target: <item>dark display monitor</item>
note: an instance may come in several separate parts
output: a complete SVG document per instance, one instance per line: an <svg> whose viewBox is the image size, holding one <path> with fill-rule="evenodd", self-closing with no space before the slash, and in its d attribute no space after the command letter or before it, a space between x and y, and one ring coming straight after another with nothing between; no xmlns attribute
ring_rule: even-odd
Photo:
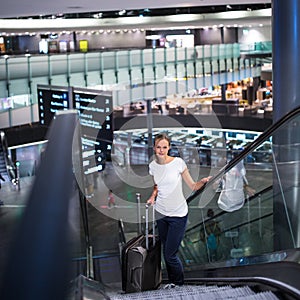
<svg viewBox="0 0 300 300"><path fill-rule="evenodd" d="M101 171L103 171L105 167L105 161L111 158L110 156L113 138L113 122L112 118L113 108L112 93L94 90L84 89L76 89L75 87L73 95L73 107L79 111L79 117L81 125L81 131L83 150L83 164L84 172L86 175Z"/></svg>
<svg viewBox="0 0 300 300"><path fill-rule="evenodd" d="M37 93L38 95L38 103L39 121L41 125L49 126L56 112L62 110L66 110L70 108L70 105L68 92L68 88L64 87L52 86L46 86L38 85Z"/></svg>
<svg viewBox="0 0 300 300"><path fill-rule="evenodd" d="M72 108L77 109L81 126L81 138L83 149L83 168L85 174L90 174L104 170L106 160L110 159L113 136L113 122L112 117L113 109L112 92L107 92L96 90L80 88L73 88L54 86L38 85L38 100L40 124L49 126L56 112L60 110L66 110Z"/></svg>

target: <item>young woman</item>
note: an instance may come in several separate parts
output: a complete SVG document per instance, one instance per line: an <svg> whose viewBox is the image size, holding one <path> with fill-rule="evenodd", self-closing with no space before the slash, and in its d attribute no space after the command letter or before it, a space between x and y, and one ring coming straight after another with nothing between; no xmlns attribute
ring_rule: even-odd
<svg viewBox="0 0 300 300"><path fill-rule="evenodd" d="M170 148L170 138L164 134L159 134L155 137L154 144L155 159L149 164L149 173L153 176L154 184L154 189L147 203L153 205L155 202L156 220L159 234L163 248L163 253L166 265L169 281L168 288L178 285L183 285L184 281L183 267L177 253L185 232L188 212L188 207L183 193L182 184L182 178L192 190L200 189L204 184L208 182L211 177L202 178L200 181L196 182L192 179L185 162L179 157L172 157L167 154Z"/></svg>

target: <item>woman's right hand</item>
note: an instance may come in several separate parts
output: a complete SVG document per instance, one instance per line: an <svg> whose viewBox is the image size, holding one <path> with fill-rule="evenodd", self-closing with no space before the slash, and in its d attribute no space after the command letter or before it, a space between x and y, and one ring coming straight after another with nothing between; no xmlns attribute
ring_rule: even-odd
<svg viewBox="0 0 300 300"><path fill-rule="evenodd" d="M147 200L147 204L152 206L154 204L155 200L155 199L156 198L152 197Z"/></svg>
<svg viewBox="0 0 300 300"><path fill-rule="evenodd" d="M158 191L157 186L158 185L154 184L153 191L150 197L149 198L146 203L149 205L152 205L150 206L154 205Z"/></svg>

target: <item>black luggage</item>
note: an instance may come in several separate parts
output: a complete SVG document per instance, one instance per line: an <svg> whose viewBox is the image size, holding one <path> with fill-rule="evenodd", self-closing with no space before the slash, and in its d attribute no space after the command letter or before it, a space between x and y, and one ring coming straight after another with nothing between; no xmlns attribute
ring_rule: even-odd
<svg viewBox="0 0 300 300"><path fill-rule="evenodd" d="M132 239L125 244L122 250L122 288L126 293L143 291L157 289L161 282L161 243L159 239L155 234L154 219L153 217L153 234L149 235L149 228L148 207L146 204L146 234L142 234Z"/></svg>

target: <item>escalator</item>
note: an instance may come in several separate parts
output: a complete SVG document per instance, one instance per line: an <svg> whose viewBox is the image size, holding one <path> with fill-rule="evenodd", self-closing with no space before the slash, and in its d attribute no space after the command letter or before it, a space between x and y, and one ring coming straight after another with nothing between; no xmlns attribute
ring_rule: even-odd
<svg viewBox="0 0 300 300"><path fill-rule="evenodd" d="M11 160L9 156L7 142L4 131L0 131L0 173L4 180L10 182L15 183L16 179L16 169Z"/></svg>
<svg viewBox="0 0 300 300"><path fill-rule="evenodd" d="M212 180L204 187L190 196L187 200L189 204L189 223L179 254L184 264L186 283L226 286L240 286L244 283L255 289L269 287L279 299L299 299L300 284L298 278L300 271L299 233L299 216L290 210L291 206L297 209L298 181L298 172L291 172L299 166L300 148L295 136L286 143L282 137L290 136L293 129L300 120L300 108L297 108L284 117L262 134L253 142L247 145L245 149L241 150L227 163L222 167L209 170L213 176ZM218 204L220 193L220 182L242 162L245 168L247 180L252 192L248 194L245 190L242 208L231 212L227 212L221 209ZM212 221L218 224L219 230L218 236L217 249L210 249L207 244L208 231ZM286 182L283 176L286 164L291 170L289 180ZM296 159L288 162L286 152L292 152ZM277 230L278 226L286 228L284 236ZM209 210L214 212L214 216L206 216ZM278 207L286 208L278 212ZM279 246L286 243L286 247ZM204 173L200 177L208 175Z"/></svg>
<svg viewBox="0 0 300 300"><path fill-rule="evenodd" d="M189 206L190 222L180 251L180 255L184 263L187 276L192 278L196 277L202 282L217 282L219 278L227 279L237 277L261 277L273 281L278 281L299 290L300 286L298 278L300 270L299 232L298 197L299 182L298 171L299 160L297 158L300 150L296 135L288 139L299 120L299 108L296 108L276 123L249 145L217 172L205 188L196 192L188 198ZM218 202L220 195L219 183L242 162L245 166L248 183L254 192L252 196L245 192L244 204L242 208L232 212L226 212L219 207ZM207 242L211 229L212 222L218 226L217 247L210 249ZM261 160L253 163L247 158L256 156ZM214 216L208 216L208 211L214 211ZM278 229L285 228L284 234ZM291 156L295 160L286 160ZM288 155L291 151L292 155Z"/></svg>
<svg viewBox="0 0 300 300"><path fill-rule="evenodd" d="M293 200L295 211L290 209L291 196L297 195L298 184L297 177L298 173L291 172L287 182L282 179L281 173L287 162L281 159L286 157L279 150L300 152L300 148L296 143L282 144L280 137L289 135L291 129L295 128L300 119L300 108L297 108L273 125L226 164L218 168L210 168L202 167L200 177L209 173L214 176L206 186L190 195L187 200L189 205L189 223L180 251L180 255L184 264L186 280L184 289L167 291L161 290L125 295L121 293L120 286L109 283L102 269L89 271L100 259L112 257L116 263L112 266L116 275L120 267L118 253L94 256L90 254L96 238L105 246L106 240L87 224L91 220L88 209L83 205L81 209L80 233L86 253L82 264L73 275L72 286L68 291L68 297L65 297L65 289L66 277L56 276L67 267L63 251L67 232L61 229L67 227L68 221L67 215L72 217L66 206L66 199L74 204L73 198L63 193L63 198L57 194L48 197L50 202L44 202L45 186L50 194L65 189L65 182L67 178L70 186L72 181L70 171L60 176L61 180L57 181L55 172L50 174L51 162L58 159L56 146L60 144L59 153L64 153L64 148L72 143L60 143L67 138L60 133L59 144L53 146L45 153L49 158L42 162L32 193L32 198L27 207L29 211L25 215L31 226L25 226L25 220L20 229L19 239L10 259L12 266L5 277L4 295L23 295L15 287L21 285L23 293L27 292L28 297L16 297L12 299L38 299L32 297L33 290L40 299L52 299L55 292L55 299L171 299L240 299L300 299L300 287L299 276L300 270L299 231L297 225L299 221L297 206L297 197ZM239 210L227 212L219 208L217 201L220 193L220 180L243 161L248 182L254 192L250 195L245 192L244 205ZM206 242L211 222L219 224L218 247L213 254ZM65 169L70 167L70 161L64 162L70 153L59 156L59 162ZM48 209L64 215L57 219L61 222L58 227ZM298 160L288 161L290 170L297 170ZM39 227L33 220L34 211L39 216L42 212L45 217L39 217ZM45 273L44 265L38 263L47 261L46 267L51 269L53 273ZM35 248L27 241L36 237ZM20 248L26 255L26 264L20 254ZM286 229L283 236L278 230L278 226ZM53 251L48 251L44 244L50 245ZM58 124L56 128L64 128L64 124ZM215 215L207 214L209 208ZM43 195L35 195L36 189ZM47 285L41 284L42 280L46 280ZM92 236L87 239L88 230ZM256 157L255 162L248 157ZM32 277L32 267L36 272ZM61 173L59 166L55 171ZM60 236L60 243L55 243ZM78 251L78 258L83 252ZM48 187L50 178L52 186ZM283 242L279 239L286 241L286 248ZM98 214L92 217L97 220ZM163 271L163 279L167 277ZM69 146L66 151L71 151Z"/></svg>

